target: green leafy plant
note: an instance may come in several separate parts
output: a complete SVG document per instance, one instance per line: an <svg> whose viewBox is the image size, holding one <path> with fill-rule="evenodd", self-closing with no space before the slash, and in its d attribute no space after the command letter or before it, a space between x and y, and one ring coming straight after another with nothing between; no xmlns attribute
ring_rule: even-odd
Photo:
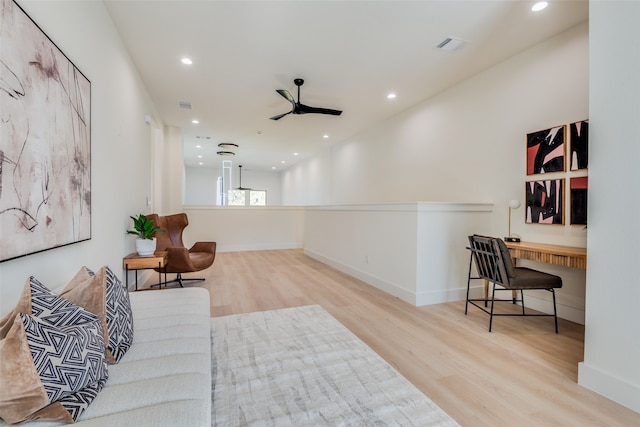
<svg viewBox="0 0 640 427"><path fill-rule="evenodd" d="M136 218L132 216L130 217L133 221L134 226L134 230L127 230L127 233L138 236L139 238L152 240L158 232L165 232L165 230L157 227L156 228L152 220L149 220L145 215L141 214Z"/></svg>

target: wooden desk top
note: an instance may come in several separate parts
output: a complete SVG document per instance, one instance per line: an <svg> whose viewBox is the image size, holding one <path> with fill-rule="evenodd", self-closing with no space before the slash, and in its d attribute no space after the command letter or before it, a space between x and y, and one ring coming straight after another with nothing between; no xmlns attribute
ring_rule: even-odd
<svg viewBox="0 0 640 427"><path fill-rule="evenodd" d="M587 248L528 242L504 242L510 250L512 257L565 266L586 269L586 262Z"/></svg>
<svg viewBox="0 0 640 427"><path fill-rule="evenodd" d="M568 256L586 257L587 252L586 248L567 246L540 243L528 242L505 242L507 247L511 249L516 249L538 251L542 252Z"/></svg>

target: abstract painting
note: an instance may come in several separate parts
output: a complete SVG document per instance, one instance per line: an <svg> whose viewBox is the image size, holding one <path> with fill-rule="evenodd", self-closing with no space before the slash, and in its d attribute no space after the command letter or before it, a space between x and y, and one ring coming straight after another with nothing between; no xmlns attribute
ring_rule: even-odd
<svg viewBox="0 0 640 427"><path fill-rule="evenodd" d="M569 124L570 144L570 171L585 169L588 167L588 146L589 124L589 120L577 122Z"/></svg>
<svg viewBox="0 0 640 427"><path fill-rule="evenodd" d="M564 179L552 179L554 180L532 181L525 183L526 202L525 223L552 224L564 224L563 194Z"/></svg>
<svg viewBox="0 0 640 427"><path fill-rule="evenodd" d="M13 0L0 0L0 129L0 242L0 262L29 254L86 240L91 239L90 102L91 83Z"/></svg>
<svg viewBox="0 0 640 427"><path fill-rule="evenodd" d="M587 203L588 177L576 177L570 179L570 224L579 225L587 225Z"/></svg>
<svg viewBox="0 0 640 427"><path fill-rule="evenodd" d="M526 154L527 168L527 175L539 174L553 172L561 172L565 171L565 142L566 126L562 126L543 130L527 134L527 150Z"/></svg>

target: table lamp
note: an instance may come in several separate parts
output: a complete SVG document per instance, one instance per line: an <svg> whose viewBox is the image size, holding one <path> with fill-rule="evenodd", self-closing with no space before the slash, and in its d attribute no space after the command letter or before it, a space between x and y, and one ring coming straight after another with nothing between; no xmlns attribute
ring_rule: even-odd
<svg viewBox="0 0 640 427"><path fill-rule="evenodd" d="M508 205L509 207L509 217L508 230L508 234L504 239L505 241L510 242L520 242L520 238L518 237L512 237L511 232L511 213L512 209L518 209L521 205L520 201L513 199L511 200L510 200Z"/></svg>

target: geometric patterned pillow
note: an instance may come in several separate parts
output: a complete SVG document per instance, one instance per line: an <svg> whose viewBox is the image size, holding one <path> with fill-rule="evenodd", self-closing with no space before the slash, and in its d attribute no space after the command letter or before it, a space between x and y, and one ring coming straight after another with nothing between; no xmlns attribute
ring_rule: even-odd
<svg viewBox="0 0 640 427"><path fill-rule="evenodd" d="M29 346L26 329L33 339L39 336L33 345L43 345L47 340L59 347L70 340L78 344L82 341L85 345L90 344L97 349L105 347L99 320L90 313L51 292L33 277L28 280L18 305L5 319L4 336L0 337L0 401L0 417L11 424L28 420L43 419L73 422L101 389L108 377L106 365L102 352L99 359L95 353L90 358L90 374L80 374L77 367L72 372L66 368L66 380L75 386L62 386L62 391L58 393L49 386L44 386L34 364L34 359L43 360L45 352ZM74 350L63 356L61 352L57 357L76 363L83 357L84 350L77 352L80 346L65 347ZM51 362L42 373L49 378L60 374L57 360L49 358ZM70 391L88 382L86 375L98 380L74 393ZM87 330L83 332L74 331L70 335L67 327L80 325ZM38 321L27 317L20 313L38 315L43 316ZM51 403L50 397L62 396L60 402ZM28 327L25 328L24 317Z"/></svg>
<svg viewBox="0 0 640 427"><path fill-rule="evenodd" d="M50 402L59 402L72 416L74 422L87 406L87 392L94 397L104 384L108 377L101 323L97 317L89 313L93 317L92 321L80 324L55 326L36 317L20 313L33 363ZM77 311L86 311L78 307ZM74 396L79 392L82 396Z"/></svg>
<svg viewBox="0 0 640 427"><path fill-rule="evenodd" d="M107 347L118 363L133 343L133 318L129 296L128 292L122 283L111 270L108 266L105 267L106 289L106 319L109 338Z"/></svg>
<svg viewBox="0 0 640 427"><path fill-rule="evenodd" d="M105 338L107 359L109 363L117 363L130 347L133 341L133 319L128 292L109 267L103 267L96 274L84 266L82 269L63 291L61 295L76 304L97 315L103 323L103 330ZM90 280L84 279L85 274Z"/></svg>
<svg viewBox="0 0 640 427"><path fill-rule="evenodd" d="M31 312L27 313L46 321L53 325L74 325L88 322L95 319L95 315L85 310L78 310L78 306L67 300L53 293L33 277L30 278L31 298Z"/></svg>

